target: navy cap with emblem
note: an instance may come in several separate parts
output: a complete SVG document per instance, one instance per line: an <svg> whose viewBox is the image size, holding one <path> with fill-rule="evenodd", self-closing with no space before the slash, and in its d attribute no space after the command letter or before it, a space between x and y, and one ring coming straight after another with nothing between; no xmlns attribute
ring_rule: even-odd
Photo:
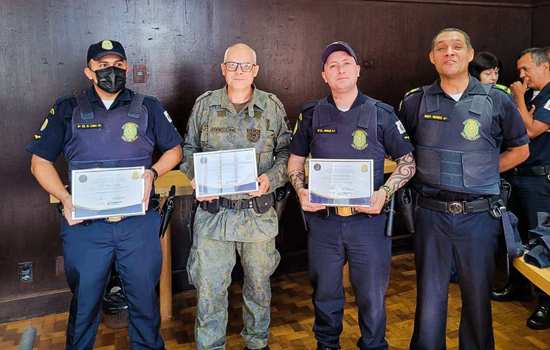
<svg viewBox="0 0 550 350"><path fill-rule="evenodd" d="M87 63L92 59L96 59L104 56L113 54L117 55L125 60L127 59L126 56L125 51L122 45L118 41L110 40L104 40L93 44L88 48L87 57Z"/></svg>
<svg viewBox="0 0 550 350"><path fill-rule="evenodd" d="M326 46L326 47L323 51L321 58L322 65L324 65L329 56L333 53L339 51L343 51L347 53L354 58L357 64L359 61L355 52L348 43L347 43L343 41L336 41Z"/></svg>

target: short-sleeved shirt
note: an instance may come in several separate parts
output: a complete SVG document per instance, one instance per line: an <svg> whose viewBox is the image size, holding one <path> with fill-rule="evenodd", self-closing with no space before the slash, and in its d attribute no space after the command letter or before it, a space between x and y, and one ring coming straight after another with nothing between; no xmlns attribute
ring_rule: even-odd
<svg viewBox="0 0 550 350"><path fill-rule="evenodd" d="M384 104L384 108L379 110L377 121L377 136L379 143L383 145L387 156L393 159L397 159L413 151L413 147L409 140L409 137L400 123L391 106ZM312 123L315 103L306 104L298 119L297 123L290 147L290 153L300 156L305 157L309 156L311 142L313 138L313 130ZM367 102L367 96L359 92L349 111L340 113L343 117L341 122L346 122L345 117L347 113ZM328 96L327 101L336 107L336 105L332 96Z"/></svg>
<svg viewBox="0 0 550 350"><path fill-rule="evenodd" d="M509 147L518 147L527 144L529 141L525 127L520 115L510 95L497 88L492 87L489 92L489 96L493 102L493 116L491 130L491 134L498 149L504 143ZM412 90L406 94L404 99L401 104L399 112L399 116L411 138L412 143L415 144L416 129L420 118L419 111L421 101L424 93L424 89L418 88ZM451 115L455 105L457 102L441 89L439 81L437 81L426 87L426 98L436 98L439 94L439 111L442 115L447 116ZM417 189L424 195L439 198L443 200L468 200L472 199L472 195L468 194L462 194L446 191L442 191L426 184L421 184L415 183ZM470 94L485 93L484 86L476 79L471 76L468 86L461 96L461 100Z"/></svg>
<svg viewBox="0 0 550 350"><path fill-rule="evenodd" d="M526 168L534 166L546 165L550 165L550 132L547 131L532 139L529 145L530 151L530 155L528 159L517 168ZM550 83L548 83L533 100L531 98L532 94L525 94L525 100L527 107L530 110L534 105L535 109L533 117L534 119L547 124L550 125Z"/></svg>
<svg viewBox="0 0 550 350"><path fill-rule="evenodd" d="M26 148L29 152L47 160L54 162L63 151L65 144L72 138L72 131L71 122L74 108L78 105L75 97L73 96L58 99L50 110L39 131L34 135L34 139ZM147 110L148 114L148 127L145 133L151 141L152 139L157 147L162 153L182 143L183 141L179 133L173 124L169 115L157 99L150 96L145 96L143 103ZM116 98L110 107L110 110L130 104L135 93L129 89L124 89ZM93 108L105 108L104 104L96 93L92 86L86 92L88 98Z"/></svg>

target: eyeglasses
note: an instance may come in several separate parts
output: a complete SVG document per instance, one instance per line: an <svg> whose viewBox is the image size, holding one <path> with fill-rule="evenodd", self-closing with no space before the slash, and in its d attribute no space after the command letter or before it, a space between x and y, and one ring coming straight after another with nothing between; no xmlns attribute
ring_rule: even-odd
<svg viewBox="0 0 550 350"><path fill-rule="evenodd" d="M229 62L225 62L224 64L227 70L231 72L233 72L237 71L238 67L240 66L242 72L250 72L257 65L255 64L249 63Z"/></svg>

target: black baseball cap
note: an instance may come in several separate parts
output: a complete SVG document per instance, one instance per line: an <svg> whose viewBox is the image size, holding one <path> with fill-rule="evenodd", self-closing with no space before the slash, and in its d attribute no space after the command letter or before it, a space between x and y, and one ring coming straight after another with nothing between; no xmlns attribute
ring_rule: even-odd
<svg viewBox="0 0 550 350"><path fill-rule="evenodd" d="M326 46L321 56L321 61L323 66L324 65L329 56L334 52L341 51L343 51L347 53L354 58L354 59L358 64L358 59L356 54L349 44L343 41L336 41Z"/></svg>
<svg viewBox="0 0 550 350"><path fill-rule="evenodd" d="M118 41L110 40L104 40L93 44L88 48L87 57L87 63L92 59L96 59L104 56L112 54L117 55L126 60L126 56L125 51L122 45Z"/></svg>

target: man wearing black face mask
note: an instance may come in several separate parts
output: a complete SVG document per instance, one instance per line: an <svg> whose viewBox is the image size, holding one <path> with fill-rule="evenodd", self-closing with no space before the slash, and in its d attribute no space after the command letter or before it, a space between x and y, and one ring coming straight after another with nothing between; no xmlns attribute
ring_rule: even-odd
<svg viewBox="0 0 550 350"><path fill-rule="evenodd" d="M116 264L128 300L129 312L129 324L128 331L132 350L164 349L164 344L159 332L160 318L155 288L160 276L161 256L159 237L160 216L149 200L155 178L170 170L180 162L182 157L181 138L167 113L157 99L139 94L125 88L126 72L128 65L124 48L116 41L105 40L89 46L85 74L93 85L81 95L62 98L55 103L27 150L32 153L31 170L39 183L46 191L60 200L63 207L63 216L61 226L66 277L73 294L67 330L66 349L93 349L99 319L99 307L112 262ZM66 188L53 164L61 152L69 165L69 174L76 169L109 168L141 166L145 168L144 179L144 206L148 209L144 215L132 216L115 216L91 220L74 220L71 213L74 211L70 189ZM156 146L162 153L161 157L154 163L152 155Z"/></svg>

